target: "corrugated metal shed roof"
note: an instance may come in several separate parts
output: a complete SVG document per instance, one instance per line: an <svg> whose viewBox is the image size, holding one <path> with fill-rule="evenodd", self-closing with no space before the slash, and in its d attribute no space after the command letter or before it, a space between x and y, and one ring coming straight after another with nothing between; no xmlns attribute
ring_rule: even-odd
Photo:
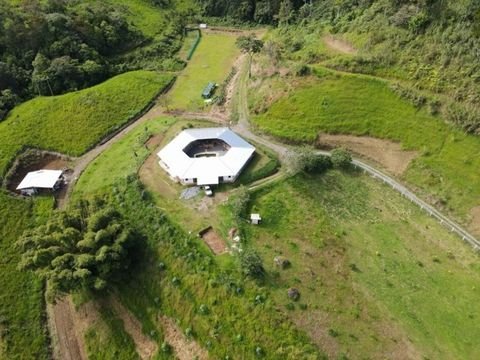
<svg viewBox="0 0 480 360"><path fill-rule="evenodd" d="M62 170L37 170L39 171L29 172L18 186L17 190L32 188L41 188L52 189L57 182L61 176L63 172Z"/></svg>

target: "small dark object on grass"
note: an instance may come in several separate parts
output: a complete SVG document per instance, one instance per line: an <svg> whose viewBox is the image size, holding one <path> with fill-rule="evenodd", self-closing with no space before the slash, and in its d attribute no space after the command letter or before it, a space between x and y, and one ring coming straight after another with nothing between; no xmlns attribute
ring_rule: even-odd
<svg viewBox="0 0 480 360"><path fill-rule="evenodd" d="M289 288L288 291L288 297L293 300L295 301L299 300L300 296L300 293L298 289L294 288Z"/></svg>
<svg viewBox="0 0 480 360"><path fill-rule="evenodd" d="M285 269L289 267L291 264L289 260L282 256L276 256L274 259L275 265L281 268L281 269Z"/></svg>

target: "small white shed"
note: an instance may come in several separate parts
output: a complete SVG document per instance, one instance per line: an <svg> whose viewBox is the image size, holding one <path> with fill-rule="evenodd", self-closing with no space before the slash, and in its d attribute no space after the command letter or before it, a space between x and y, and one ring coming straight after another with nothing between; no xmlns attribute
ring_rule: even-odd
<svg viewBox="0 0 480 360"><path fill-rule="evenodd" d="M200 29L207 29L207 27L208 27L206 23L200 23L199 26Z"/></svg>
<svg viewBox="0 0 480 360"><path fill-rule="evenodd" d="M256 225L260 224L261 220L262 220L260 214L256 213L252 213L250 216L251 224Z"/></svg>
<svg viewBox="0 0 480 360"><path fill-rule="evenodd" d="M16 190L20 191L23 195L27 195L31 196L37 193L39 189L57 190L60 186L63 180L63 170L37 170L39 171L29 172L22 181L17 187Z"/></svg>

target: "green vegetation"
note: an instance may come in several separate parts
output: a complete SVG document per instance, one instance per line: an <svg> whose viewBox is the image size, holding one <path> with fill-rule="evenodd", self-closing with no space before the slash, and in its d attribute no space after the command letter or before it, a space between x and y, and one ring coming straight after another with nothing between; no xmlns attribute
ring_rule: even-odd
<svg viewBox="0 0 480 360"><path fill-rule="evenodd" d="M38 198L33 201L23 201L12 197L0 191L0 250L1 256L0 265L0 359L49 359L48 340L45 325L45 313L43 292L44 288L42 281L32 274L17 269L17 265L20 259L20 252L14 245L17 238L26 228L40 224L48 216L53 204L52 198Z"/></svg>
<svg viewBox="0 0 480 360"><path fill-rule="evenodd" d="M76 185L74 191L74 199L81 199L84 194L91 194L103 192L128 174L133 174L151 153L151 150L147 148L146 143L153 136L157 136L166 130L175 120L172 118L159 118L150 121L145 125L139 125L130 133L120 140L107 151L103 153L92 162L83 173Z"/></svg>
<svg viewBox="0 0 480 360"><path fill-rule="evenodd" d="M52 215L46 224L27 231L20 237L16 244L22 252L22 258L19 264L20 270L33 270L47 281L47 299L52 302L57 298L76 291L85 290L101 291L107 289L112 278L117 277L127 269L131 261L131 251L135 246L137 236L133 233L117 211L103 201L98 200L93 202L82 201L73 209L68 212L60 212Z"/></svg>
<svg viewBox="0 0 480 360"><path fill-rule="evenodd" d="M40 97L25 103L15 108L9 115L6 120L0 123L0 175L4 175L8 166L19 152L28 147L32 147L61 152L69 155L78 156L97 143L107 135L138 115L172 80L172 75L142 71L137 71L120 75L99 85L84 90L55 97Z"/></svg>
<svg viewBox="0 0 480 360"><path fill-rule="evenodd" d="M422 188L425 193L432 194L446 204L447 208L463 216L476 204L480 194L480 189L477 185L480 181L480 140L476 137L462 133L445 124L442 120L416 108L407 101L401 99L390 90L386 82L365 76L332 73L319 68L318 79L306 79L305 84L291 91L290 95L279 99L264 113L255 117L253 121L258 128L288 141L313 143L320 131L332 133L344 133L358 135L366 135L394 140L400 142L404 148L418 150L421 154L410 166L405 176L406 180Z"/></svg>
<svg viewBox="0 0 480 360"><path fill-rule="evenodd" d="M291 323L282 315L277 312L268 292L230 270L226 271L221 269L210 252L196 237L187 235L184 231L172 224L161 210L150 201L139 184L132 182L114 190L115 197L130 220L148 239L148 245L144 254L145 258L132 273L131 280L119 285L119 294L124 304L140 319L148 318L147 324L160 328L159 315L164 314L178 320L181 328L205 348L213 358L237 357L242 358L251 358L259 346L263 350L265 359L319 359L318 351L303 334L295 330Z"/></svg>
<svg viewBox="0 0 480 360"><path fill-rule="evenodd" d="M231 69L233 61L239 52L235 45L236 37L234 34L209 32L203 34L199 45L187 67L179 77L168 98L168 108L172 109L189 110L200 110L203 106L203 100L201 97L202 90L209 82L220 83L227 77Z"/></svg>
<svg viewBox="0 0 480 360"><path fill-rule="evenodd" d="M475 358L480 355L475 339L480 335L477 322L480 311L475 305L479 289L480 271L477 255L466 245L418 208L405 200L393 190L366 176L332 170L322 175L301 175L253 194L250 211L262 214L263 222L258 226L243 225L247 245L260 252L267 271L267 282L274 301L283 306L293 321L318 341L320 347L327 350L330 356L381 357L398 353L402 358L407 352L434 359ZM300 299L294 305L286 294L291 286L300 290ZM285 269L278 267L272 259L279 255L290 261L291 266Z"/></svg>
<svg viewBox="0 0 480 360"><path fill-rule="evenodd" d="M109 307L105 306L101 306L99 310L101 315L100 319L98 319L94 326L87 329L85 336L86 349L89 360L112 360L116 359L121 360L135 360L140 358L136 351L135 345L132 338L124 329L123 323Z"/></svg>
<svg viewBox="0 0 480 360"><path fill-rule="evenodd" d="M5 1L0 4L0 82L0 121L17 104L38 95L56 95L92 86L112 76L132 70L177 70L183 68L184 62L175 56L181 46L184 28L196 7L194 1L188 0L162 1L137 0L105 1L96 0L74 1L42 0L40 1Z"/></svg>

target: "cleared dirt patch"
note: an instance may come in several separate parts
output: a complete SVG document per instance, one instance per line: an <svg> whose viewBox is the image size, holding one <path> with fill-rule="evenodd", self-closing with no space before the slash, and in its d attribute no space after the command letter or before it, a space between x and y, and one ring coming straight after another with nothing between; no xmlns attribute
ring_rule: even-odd
<svg viewBox="0 0 480 360"><path fill-rule="evenodd" d="M200 235L203 240L212 251L214 254L219 255L224 253L227 252L227 248L224 241L212 227L210 227L199 233L201 234Z"/></svg>
<svg viewBox="0 0 480 360"><path fill-rule="evenodd" d="M341 39L336 38L331 35L326 35L323 39L326 45L336 51L346 54L354 55L357 54L357 51L352 45L345 41Z"/></svg>
<svg viewBox="0 0 480 360"><path fill-rule="evenodd" d="M476 207L472 208L470 212L471 219L469 227L471 232L476 236L480 236L480 205Z"/></svg>
<svg viewBox="0 0 480 360"><path fill-rule="evenodd" d="M140 322L113 296L110 296L107 301L107 305L108 305L113 309L115 313L123 322L124 328L127 333L131 336L135 344L137 352L142 359L148 359L152 358L157 351L158 347L156 343L142 332L142 327Z"/></svg>
<svg viewBox="0 0 480 360"><path fill-rule="evenodd" d="M85 351L85 345L83 341L83 333L84 327L77 324L76 321L75 310L69 297L67 297L57 301L55 305L49 304L47 306L47 311L49 315L49 324L50 332L54 340L53 344L53 349L54 359L61 360L87 360L87 355ZM92 312L88 311L86 314L90 315ZM83 323L83 324L87 324L87 320Z"/></svg>
<svg viewBox="0 0 480 360"><path fill-rule="evenodd" d="M171 185L168 181L168 176L158 163L159 160L155 150L147 159L141 167L138 173L141 181L151 190L157 193L161 194L161 196L172 200L178 198L178 193L174 186Z"/></svg>
<svg viewBox="0 0 480 360"><path fill-rule="evenodd" d="M316 143L318 147L323 148L345 147L355 153L372 160L380 164L391 173L395 175L401 175L408 167L411 161L419 155L416 151L407 151L402 149L400 144L385 140L368 137L361 137L346 135L340 135L320 134Z"/></svg>
<svg viewBox="0 0 480 360"><path fill-rule="evenodd" d="M165 316L159 318L165 333L165 339L172 347L174 351L176 357L180 360L193 360L191 359L205 360L209 359L207 351L206 351L198 345L198 343L193 340L187 339L186 337L173 320Z"/></svg>

